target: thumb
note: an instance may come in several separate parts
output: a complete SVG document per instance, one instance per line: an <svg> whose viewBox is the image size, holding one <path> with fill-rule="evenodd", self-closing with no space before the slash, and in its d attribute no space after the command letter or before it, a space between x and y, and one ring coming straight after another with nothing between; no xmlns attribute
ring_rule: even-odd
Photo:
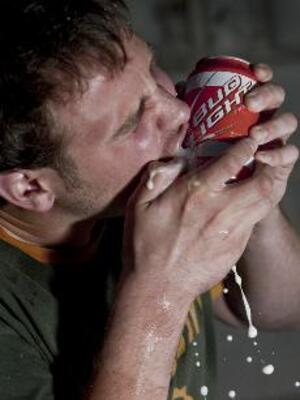
<svg viewBox="0 0 300 400"><path fill-rule="evenodd" d="M133 195L129 201L132 206L133 204L140 205L147 205L154 200L164 192L175 181L185 168L186 163L183 158L176 158L171 161L165 162L161 162L155 161L149 164L147 171L143 175L140 183Z"/></svg>

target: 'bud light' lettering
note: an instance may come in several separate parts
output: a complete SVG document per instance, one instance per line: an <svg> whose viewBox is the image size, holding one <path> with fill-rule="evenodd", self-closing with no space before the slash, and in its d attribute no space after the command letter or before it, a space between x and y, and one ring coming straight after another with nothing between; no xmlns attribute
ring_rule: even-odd
<svg viewBox="0 0 300 400"><path fill-rule="evenodd" d="M224 86L218 89L215 97L208 98L206 102L202 103L199 108L193 114L193 126L199 128L202 136L206 135L208 130L212 128L235 108L241 105L243 96L255 85L255 81L249 80L243 85L242 80L240 75L234 74L231 79L224 84Z"/></svg>

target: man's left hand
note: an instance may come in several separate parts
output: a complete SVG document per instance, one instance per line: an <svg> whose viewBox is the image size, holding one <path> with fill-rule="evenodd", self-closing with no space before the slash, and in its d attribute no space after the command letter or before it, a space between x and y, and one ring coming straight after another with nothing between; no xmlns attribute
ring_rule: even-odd
<svg viewBox="0 0 300 400"><path fill-rule="evenodd" d="M298 124L296 116L290 112L286 112L272 117L271 119L252 128L249 135L256 139L259 144L263 145L278 139L282 140L283 146L277 149L260 152L257 153L257 159L272 166L279 166L286 167L295 164L298 157L298 150L295 145L287 144L288 139L294 134L297 129ZM249 110L256 112L268 112L277 110L284 103L285 97L285 90L280 86L272 82L273 72L271 68L264 64L257 64L254 68L255 73L258 80L261 84L247 95L245 101Z"/></svg>
<svg viewBox="0 0 300 400"><path fill-rule="evenodd" d="M261 165L258 164L258 168L266 166L266 172L270 167L278 169L278 181L282 181L278 188L276 203L279 203L284 194L287 181L294 167L299 155L299 151L295 145L287 144L288 140L297 129L298 124L296 116L289 112L277 114L268 120L253 127L250 132L250 136L254 138L261 146L277 140L282 142L282 146L268 150L262 150L257 152L255 158ZM245 101L247 107L254 112L268 113L276 110L284 103L285 97L285 90L280 86L272 82L273 72L271 68L264 64L258 64L253 68L260 85L247 95Z"/></svg>

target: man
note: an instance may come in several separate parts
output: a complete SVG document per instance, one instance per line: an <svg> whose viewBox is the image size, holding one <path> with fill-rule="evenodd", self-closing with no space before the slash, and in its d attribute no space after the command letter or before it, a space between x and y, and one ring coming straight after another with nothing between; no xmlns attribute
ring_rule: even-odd
<svg viewBox="0 0 300 400"><path fill-rule="evenodd" d="M213 334L211 328L211 297L209 291L225 278L233 265L243 256L242 272L247 279L246 287L258 326L274 327L295 324L297 320L299 278L297 272L299 249L297 238L277 207L284 193L287 181L298 156L297 149L285 142L296 128L296 119L290 114L283 114L252 130L251 137L234 146L220 159L206 169L185 172L183 161L174 157L180 148L189 118L189 108L177 98L172 82L157 65L148 46L130 30L120 1L90 0L81 1L17 0L3 3L1 13L1 160L0 193L3 202L1 210L0 359L0 399L145 399L199 398L202 384L208 387L207 399L213 395ZM283 89L267 82L246 99L249 108L258 112L280 107L284 97ZM103 222L110 217L125 215L122 271L118 269L119 239L116 233L105 232ZM228 297L229 308L220 295L215 304L217 314L226 320L235 323L244 318L237 302ZM259 163L255 175L247 181L226 187L226 183L254 154ZM280 149L258 153L258 145L280 137L285 143ZM260 82L271 80L271 70L262 64L255 69ZM286 296L286 301L276 300L278 287Z"/></svg>

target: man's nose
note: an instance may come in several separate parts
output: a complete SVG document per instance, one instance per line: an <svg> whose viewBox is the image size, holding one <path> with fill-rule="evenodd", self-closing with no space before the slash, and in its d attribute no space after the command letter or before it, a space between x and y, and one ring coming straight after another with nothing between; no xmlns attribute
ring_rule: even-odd
<svg viewBox="0 0 300 400"><path fill-rule="evenodd" d="M158 113L157 123L157 127L162 130L176 130L189 121L190 117L190 109L188 105L181 100L167 92L163 91L160 96L159 108Z"/></svg>

